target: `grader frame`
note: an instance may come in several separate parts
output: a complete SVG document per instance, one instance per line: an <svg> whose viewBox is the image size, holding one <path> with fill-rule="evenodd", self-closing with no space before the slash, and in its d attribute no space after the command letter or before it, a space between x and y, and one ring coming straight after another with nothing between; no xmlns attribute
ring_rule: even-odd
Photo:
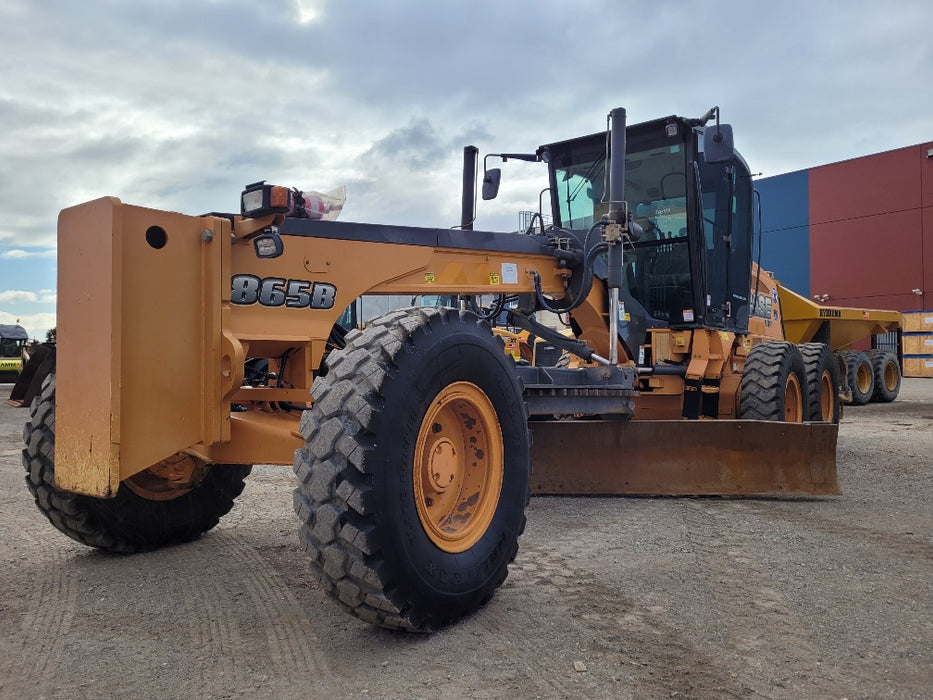
<svg viewBox="0 0 933 700"><path fill-rule="evenodd" d="M284 218L289 190L264 184L248 185L238 214L189 216L103 198L64 210L59 219L58 345L53 370L32 408L24 431L27 481L39 507L60 531L89 546L129 553L194 538L213 527L231 507L252 464L294 464L300 535L326 591L353 615L392 629L431 631L476 611L502 582L515 555L529 492L558 494L838 494L835 462L838 411L824 401L823 422L804 422L820 408L812 399L835 393L835 377L820 345L804 349L772 337L779 314L749 320L750 225L733 227L731 208L738 160L715 109L699 121L676 117L653 121L634 132L643 154L675 155L687 196L665 196L665 212L676 209L686 225L676 239L638 242L639 224L627 212L619 184L626 182L624 110L612 110L611 149L593 162L574 161L577 145L587 157L599 151L600 138L553 145L578 193L601 162L610 161L608 201L592 200L592 214L605 210L584 236L562 228L514 234ZM463 308L397 310L347 335L336 323L345 309L364 294L453 295L463 299ZM568 368L518 365L487 323L513 298L508 320L576 357ZM707 254L698 141L703 125L717 114L716 136L706 143L704 173L720 185L714 217L729 224L710 238L719 246ZM626 271L679 288L677 305L651 308L649 291L626 284ZM567 314L574 338L552 332L531 318L538 308ZM717 288L704 260L723 262L728 284ZM689 252L676 270L663 266L673 250ZM477 307L476 298L496 296L492 312ZM645 169L663 179L668 167L653 163ZM546 147L519 160L543 160Z"/></svg>
<svg viewBox="0 0 933 700"><path fill-rule="evenodd" d="M468 232L307 221L278 222L286 253L270 260L256 257L251 239L274 222L275 216L257 220L222 216L193 217L123 204L115 198L104 198L61 212L60 249L63 259L78 262L61 266L57 367L56 483L64 490L105 498L115 494L121 482L178 452L186 452L208 463L289 464L302 442L297 426L338 315L361 294L488 294L508 285L510 293L534 293L533 273L539 274L545 293L562 295L567 274L533 238ZM609 422L605 440L577 440L580 422L532 421L535 490L544 493L834 493L834 426L766 425L751 429L741 421L689 423L671 419L680 409L681 395L660 390L637 418L667 421L649 427ZM285 358L273 387L244 385L244 365L249 357ZM642 457L663 433L682 443L686 449L663 460ZM230 280L258 280L255 301L234 304ZM606 310L595 292L580 318L603 322ZM800 451L795 458L772 448L789 437ZM584 471L571 468L580 444L588 445ZM326 285L321 302L314 299L314 285ZM587 469L603 475L593 481L582 478ZM705 367L709 359L694 352L694 359ZM110 346L90 353L104 338ZM745 439L754 429L758 439Z"/></svg>

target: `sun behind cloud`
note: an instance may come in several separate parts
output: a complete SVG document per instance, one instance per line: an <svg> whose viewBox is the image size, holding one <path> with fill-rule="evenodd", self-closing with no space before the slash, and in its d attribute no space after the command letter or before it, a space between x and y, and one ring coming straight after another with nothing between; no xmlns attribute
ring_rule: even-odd
<svg viewBox="0 0 933 700"><path fill-rule="evenodd" d="M297 13L298 22L303 25L309 24L319 19L323 13L324 4L324 0L294 0Z"/></svg>

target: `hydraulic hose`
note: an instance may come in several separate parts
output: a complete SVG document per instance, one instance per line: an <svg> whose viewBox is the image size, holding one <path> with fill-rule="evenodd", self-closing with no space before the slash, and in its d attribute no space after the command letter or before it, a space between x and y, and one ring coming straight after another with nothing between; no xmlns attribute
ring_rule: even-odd
<svg viewBox="0 0 933 700"><path fill-rule="evenodd" d="M484 311L476 302L475 298L472 298L469 305L471 311L482 319L487 321L491 321L500 315L505 305L506 301L506 295L497 295L490 308L489 311Z"/></svg>
<svg viewBox="0 0 933 700"><path fill-rule="evenodd" d="M553 303L544 296L541 286L541 277L536 271L533 276L537 301L542 308L553 313L562 314L579 307L588 296L592 288L594 263L598 255L608 250L609 246L606 242L600 242L589 250L584 257L582 286L577 294L561 301L566 303Z"/></svg>
<svg viewBox="0 0 933 700"><path fill-rule="evenodd" d="M605 365L610 364L608 359L601 357L588 346L578 341L570 339L550 328L539 323L524 315L511 310L508 314L509 324L523 329L589 362L595 362Z"/></svg>

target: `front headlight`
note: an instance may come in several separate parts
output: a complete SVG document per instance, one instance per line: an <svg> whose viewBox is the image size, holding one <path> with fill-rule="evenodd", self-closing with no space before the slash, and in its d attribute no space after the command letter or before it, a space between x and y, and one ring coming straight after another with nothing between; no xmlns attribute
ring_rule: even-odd
<svg viewBox="0 0 933 700"><path fill-rule="evenodd" d="M246 186L241 195L241 212L243 216L255 218L275 213L288 214L290 209L291 202L290 191L286 187L267 185L264 180Z"/></svg>
<svg viewBox="0 0 933 700"><path fill-rule="evenodd" d="M241 204L241 212L244 216L248 216L262 209L263 203L263 189L258 189L256 190L243 192Z"/></svg>

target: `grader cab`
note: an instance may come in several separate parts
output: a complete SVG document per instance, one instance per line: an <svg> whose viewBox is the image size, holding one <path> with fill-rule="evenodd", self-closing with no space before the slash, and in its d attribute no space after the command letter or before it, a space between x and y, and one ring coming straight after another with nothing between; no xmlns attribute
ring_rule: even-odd
<svg viewBox="0 0 933 700"><path fill-rule="evenodd" d="M491 598L516 554L529 492L567 494L836 494L834 413L816 412L838 388L825 352L767 338L764 326L779 322L776 309L762 310L751 293L751 186L748 168L732 147L731 130L713 110L700 120L672 117L626 128L624 110L613 110L607 132L544 146L518 159L547 163L553 223L520 234L471 230L474 175L467 168L461 227L436 229L340 222L293 216L300 193L260 182L245 189L239 214L188 216L100 199L62 211L59 221L58 343L54 370L31 409L24 454L28 485L52 524L77 541L106 550L132 553L199 536L231 508L253 464L292 464L300 482L294 496L302 541L325 588L349 613L387 628L433 630L469 614ZM399 309L348 333L337 321L363 295L453 295L458 307ZM515 361L489 323L505 313L511 325L545 340L573 360L558 368ZM564 320L572 333L559 333L534 318L545 310ZM493 197L498 174L484 168L484 196Z"/></svg>

